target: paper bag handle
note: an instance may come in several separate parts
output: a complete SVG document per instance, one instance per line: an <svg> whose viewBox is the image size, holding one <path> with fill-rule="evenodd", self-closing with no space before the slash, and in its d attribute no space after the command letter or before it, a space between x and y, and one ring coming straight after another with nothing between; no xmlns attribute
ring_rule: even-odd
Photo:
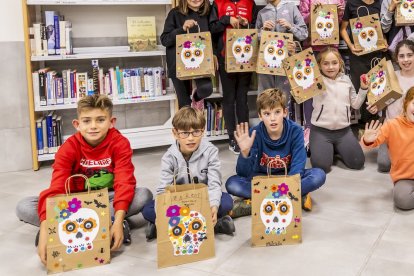
<svg viewBox="0 0 414 276"><path fill-rule="evenodd" d="M381 59L381 58L376 57L372 59L371 62L371 69L380 63Z"/></svg>
<svg viewBox="0 0 414 276"><path fill-rule="evenodd" d="M360 17L359 14L359 9L363 7L367 10L368 14L366 15L370 15L369 9L365 6L359 6L357 9L357 13L358 19L358 21Z"/></svg>
<svg viewBox="0 0 414 276"><path fill-rule="evenodd" d="M198 22L196 26L198 27L198 33L200 33L201 32L200 27L198 24ZM187 28L187 34L189 34L189 28Z"/></svg>
<svg viewBox="0 0 414 276"><path fill-rule="evenodd" d="M177 185L176 180L177 176L181 173L179 172L183 172L183 170L178 170L178 172L176 173L174 173L173 178L173 182L174 192L178 191L176 189ZM191 184L193 184L193 188L195 191L195 185L194 180L191 176L191 174L189 170L189 168L187 172L186 170L186 173L189 177L191 181Z"/></svg>
<svg viewBox="0 0 414 276"><path fill-rule="evenodd" d="M71 194L70 189L70 181L71 179L76 177L80 177L85 179L85 184L88 188L88 194L89 194L91 189L89 179L88 177L82 174L74 174L66 179L65 184L65 192L68 197Z"/></svg>
<svg viewBox="0 0 414 276"><path fill-rule="evenodd" d="M267 167L267 174L269 178L271 175L271 166L269 166L273 163L282 163L284 167L285 171L285 178L287 175L287 168L286 161L285 163L282 159L278 158L276 158L268 162Z"/></svg>

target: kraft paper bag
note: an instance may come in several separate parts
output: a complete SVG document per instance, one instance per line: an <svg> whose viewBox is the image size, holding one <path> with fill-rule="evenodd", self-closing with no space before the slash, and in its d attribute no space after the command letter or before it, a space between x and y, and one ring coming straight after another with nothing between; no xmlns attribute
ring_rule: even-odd
<svg viewBox="0 0 414 276"><path fill-rule="evenodd" d="M228 73L239 72L252 72L256 71L257 64L258 50L258 29L226 29L226 39L225 68Z"/></svg>
<svg viewBox="0 0 414 276"><path fill-rule="evenodd" d="M310 21L311 45L328 45L339 44L339 31L338 16L337 5L331 4L326 4L322 5L311 5Z"/></svg>
<svg viewBox="0 0 414 276"><path fill-rule="evenodd" d="M396 6L395 15L396 26L407 26L414 25L414 0L402 0L402 2Z"/></svg>

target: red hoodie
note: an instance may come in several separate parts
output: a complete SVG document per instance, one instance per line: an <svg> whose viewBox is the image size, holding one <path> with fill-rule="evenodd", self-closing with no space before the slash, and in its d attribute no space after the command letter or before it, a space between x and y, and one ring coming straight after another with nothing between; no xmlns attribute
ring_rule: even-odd
<svg viewBox="0 0 414 276"><path fill-rule="evenodd" d="M68 177L75 174L83 174L89 177L94 176L107 175L101 179L110 179L109 182L112 182L111 174L113 175L114 203L113 203L115 211L119 210L123 210L127 211L134 196L136 183L134 175L134 167L131 160L132 152L129 141L115 128L110 128L106 137L98 146L94 147L90 146L84 139L79 132L67 139L57 152L55 158L51 183L49 188L41 192L39 196L38 213L41 222L46 219L46 198L61 194L65 194L65 182ZM71 180L70 189L71 193L84 192L84 180L80 178Z"/></svg>

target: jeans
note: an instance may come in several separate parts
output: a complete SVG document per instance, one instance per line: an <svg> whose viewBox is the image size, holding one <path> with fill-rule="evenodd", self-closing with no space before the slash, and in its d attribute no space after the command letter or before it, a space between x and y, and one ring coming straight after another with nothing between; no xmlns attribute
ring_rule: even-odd
<svg viewBox="0 0 414 276"><path fill-rule="evenodd" d="M303 196L321 187L325 182L326 178L326 174L322 169L316 168L311 168L309 169L304 169L301 174L301 195ZM251 185L252 177L248 178L235 175L229 178L226 182L226 188L229 194L240 197L245 198L251 198ZM264 174L256 174L259 175L266 175Z"/></svg>

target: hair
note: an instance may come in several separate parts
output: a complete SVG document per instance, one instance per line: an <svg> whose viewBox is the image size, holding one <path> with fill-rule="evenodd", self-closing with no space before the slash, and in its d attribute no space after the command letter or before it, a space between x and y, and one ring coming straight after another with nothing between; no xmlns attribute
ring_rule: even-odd
<svg viewBox="0 0 414 276"><path fill-rule="evenodd" d="M188 7L188 0L180 0L178 6L178 11L184 15L187 15L188 13L189 8ZM200 7L200 15L204 16L208 14L209 13L210 5L210 1L208 0L204 0L204 2Z"/></svg>
<svg viewBox="0 0 414 276"><path fill-rule="evenodd" d="M403 101L403 114L406 115L406 111L409 104L414 98L414 87L411 87L407 92Z"/></svg>
<svg viewBox="0 0 414 276"><path fill-rule="evenodd" d="M330 53L334 54L337 58L339 62L340 66L340 70L339 71L340 73L344 73L345 71L345 64L343 60L341 55L337 49L332 47L326 47L318 54L316 59L319 66L321 66L321 64L329 53ZM321 72L323 75L322 69Z"/></svg>
<svg viewBox="0 0 414 276"><path fill-rule="evenodd" d="M404 46L411 50L413 53L414 51L414 42L411 40L406 39L397 43L395 50L394 54L393 52L393 57L396 62L398 61L398 56L400 49Z"/></svg>
<svg viewBox="0 0 414 276"><path fill-rule="evenodd" d="M105 95L98 95L94 94L96 95L90 95L82 98L78 101L77 106L77 112L78 116L79 116L81 112L85 110L98 108L102 110L104 110L108 112L110 116L112 116L113 104L111 100Z"/></svg>
<svg viewBox="0 0 414 276"><path fill-rule="evenodd" d="M194 108L187 106L186 106L177 111L173 118L172 123L174 129L187 131L191 129L200 129L204 130L206 124L206 120L202 111L194 109Z"/></svg>
<svg viewBox="0 0 414 276"><path fill-rule="evenodd" d="M268 108L273 109L278 108L276 107L281 106L284 110L287 106L287 97L284 92L276 88L270 88L272 89L267 89L262 92L258 97L256 103L258 113L260 114L261 110Z"/></svg>

